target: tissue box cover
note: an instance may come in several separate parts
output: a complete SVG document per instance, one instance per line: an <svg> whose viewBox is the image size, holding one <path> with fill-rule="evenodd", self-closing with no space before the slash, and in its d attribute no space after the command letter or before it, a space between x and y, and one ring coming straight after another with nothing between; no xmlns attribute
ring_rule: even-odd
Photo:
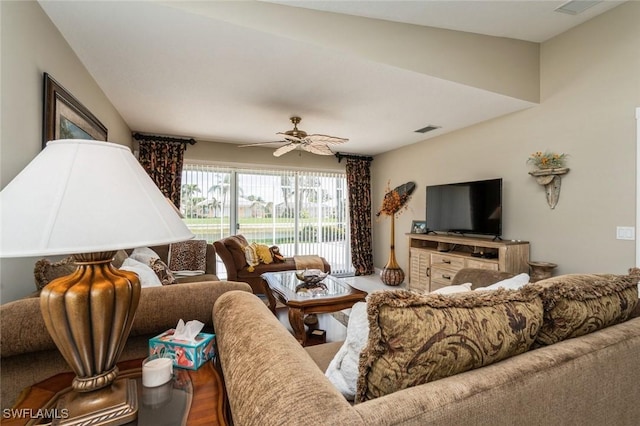
<svg viewBox="0 0 640 426"><path fill-rule="evenodd" d="M214 347L214 334L202 333L198 334L193 342L172 338L176 329L170 329L155 337L149 340L149 355L159 354L164 357L172 358L174 367L196 370L208 360L214 357L215 350Z"/></svg>

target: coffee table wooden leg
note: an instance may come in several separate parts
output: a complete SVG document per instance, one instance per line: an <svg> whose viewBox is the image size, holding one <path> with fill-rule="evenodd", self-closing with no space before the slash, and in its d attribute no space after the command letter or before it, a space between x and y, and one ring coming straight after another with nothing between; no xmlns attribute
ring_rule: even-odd
<svg viewBox="0 0 640 426"><path fill-rule="evenodd" d="M294 335L299 342L304 346L306 339L305 327L303 321L304 315L301 309L294 308L289 307L288 313L289 321L294 333Z"/></svg>
<svg viewBox="0 0 640 426"><path fill-rule="evenodd" d="M274 313L275 316L276 312L276 305L277 303L275 298L267 282L263 279L262 281L263 291L264 293L267 297L269 305L270 310Z"/></svg>

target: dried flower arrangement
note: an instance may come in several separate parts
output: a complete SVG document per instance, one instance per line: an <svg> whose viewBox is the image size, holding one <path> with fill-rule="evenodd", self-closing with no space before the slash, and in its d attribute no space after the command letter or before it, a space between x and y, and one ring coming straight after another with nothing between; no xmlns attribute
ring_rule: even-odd
<svg viewBox="0 0 640 426"><path fill-rule="evenodd" d="M400 186L392 190L390 188L390 180L387 184L384 197L381 208L377 213L376 216L383 214L387 216L398 215L407 208L407 204L415 187L415 183L410 182Z"/></svg>
<svg viewBox="0 0 640 426"><path fill-rule="evenodd" d="M563 153L559 154L547 151L543 152L539 151L534 153L528 158L527 163L529 163L540 169L547 169L564 168L566 164L566 158L568 155Z"/></svg>

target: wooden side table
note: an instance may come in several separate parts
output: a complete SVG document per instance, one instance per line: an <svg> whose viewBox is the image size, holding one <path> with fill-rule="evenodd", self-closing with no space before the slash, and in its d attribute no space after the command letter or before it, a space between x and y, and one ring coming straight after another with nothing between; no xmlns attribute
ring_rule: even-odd
<svg viewBox="0 0 640 426"><path fill-rule="evenodd" d="M174 369L174 380L165 386L170 385L169 392L177 392L178 399L184 398L183 411L179 424L190 426L198 426L227 425L227 401L222 378L211 360L197 370ZM54 409L57 399L69 391L75 373L69 372L59 374L25 389L11 411L15 416L11 418L3 411L2 425L43 425L50 424L50 420L35 417L43 413L45 408ZM175 411L175 400L170 408L167 403L163 404L162 398L158 398L159 388L144 388L138 380L138 419L128 424L144 426L158 424L152 419L163 415L162 409ZM141 359L118 363L119 377L141 378Z"/></svg>

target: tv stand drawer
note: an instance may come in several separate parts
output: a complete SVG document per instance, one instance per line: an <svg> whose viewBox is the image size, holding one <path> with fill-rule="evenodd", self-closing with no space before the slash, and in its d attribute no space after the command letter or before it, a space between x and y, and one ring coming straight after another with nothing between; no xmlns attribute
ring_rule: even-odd
<svg viewBox="0 0 640 426"><path fill-rule="evenodd" d="M454 277L458 270L452 270L433 267L432 270L430 291L446 286L450 285Z"/></svg>
<svg viewBox="0 0 640 426"><path fill-rule="evenodd" d="M470 268L485 269L499 271L499 266L497 261L492 261L473 259L466 259L465 264L465 268Z"/></svg>
<svg viewBox="0 0 640 426"><path fill-rule="evenodd" d="M432 253L431 256L431 263L432 267L440 267L444 268L449 269L456 272L464 267L464 258L462 257L448 254Z"/></svg>

